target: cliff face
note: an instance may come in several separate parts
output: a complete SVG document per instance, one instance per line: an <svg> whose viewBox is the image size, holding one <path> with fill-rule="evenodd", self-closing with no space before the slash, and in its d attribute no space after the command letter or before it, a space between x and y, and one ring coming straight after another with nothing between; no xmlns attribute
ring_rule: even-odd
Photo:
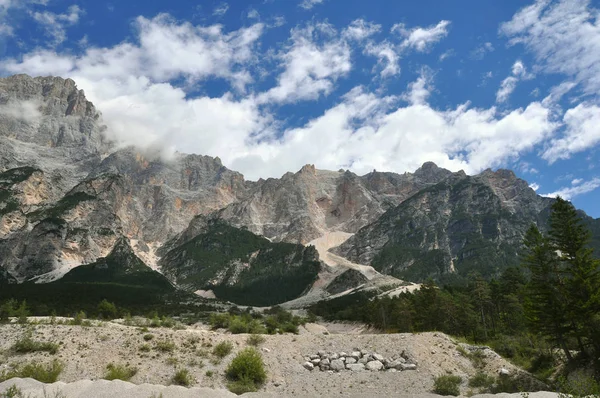
<svg viewBox="0 0 600 398"><path fill-rule="evenodd" d="M476 271L486 276L490 276L509 266L518 265L519 253L524 234L531 224L535 223L544 229L552 200L539 196L509 170L486 171L476 176L468 176L463 173L456 173L449 178L431 187L422 190L382 216L375 222L359 230L352 238L336 249L336 253L356 262L369 263L381 272L413 280L420 280L445 274L456 273L463 275Z"/></svg>
<svg viewBox="0 0 600 398"><path fill-rule="evenodd" d="M52 77L36 78L20 75L0 79L0 283L31 280L49 283L82 264L92 264L110 255L118 242L126 242L137 258L188 290L212 289L227 297L240 297L268 286L277 278L284 278L295 296L314 281L319 257L314 250L298 246L335 231L356 234L335 250L337 254L359 264L373 265L378 271L412 280L452 273L466 274L473 269L490 276L504 267L516 264L523 232L533 221L544 228L551 200L540 197L509 170L486 171L476 176L454 173L428 162L413 173L398 174L374 171L362 177L346 170L326 171L307 165L297 172L255 182L245 181L242 175L223 166L219 158L178 153L169 158L131 148L118 148L105 138L102 117L72 80ZM595 233L594 242L599 246L599 220L585 219ZM215 261L214 253L225 250L236 252ZM237 253L242 241L253 242ZM223 243L221 234L232 239Z"/></svg>

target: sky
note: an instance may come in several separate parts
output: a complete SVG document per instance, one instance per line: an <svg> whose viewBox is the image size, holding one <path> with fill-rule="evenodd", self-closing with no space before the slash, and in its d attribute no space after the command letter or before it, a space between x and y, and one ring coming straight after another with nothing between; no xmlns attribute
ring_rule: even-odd
<svg viewBox="0 0 600 398"><path fill-rule="evenodd" d="M487 169L510 168L541 195L565 197L594 217L600 217L600 2L577 0L462 0L448 1L346 0L126 1L0 0L0 74L53 75L72 78L102 113L111 139L169 158L175 151L218 156L226 167L242 172L247 179L277 177L311 163L321 169L349 169L359 174L376 171L411 172L428 160L450 170L475 174Z"/></svg>

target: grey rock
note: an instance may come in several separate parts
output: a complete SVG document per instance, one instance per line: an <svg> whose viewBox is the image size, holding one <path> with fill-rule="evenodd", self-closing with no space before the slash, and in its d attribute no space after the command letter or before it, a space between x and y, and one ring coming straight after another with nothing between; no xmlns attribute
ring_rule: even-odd
<svg viewBox="0 0 600 398"><path fill-rule="evenodd" d="M331 370L338 371L344 370L345 369L345 365L343 361L339 359L337 359L331 361L330 366Z"/></svg>
<svg viewBox="0 0 600 398"><path fill-rule="evenodd" d="M346 364L346 369L350 370L351 371L361 371L365 370L365 365L358 363L352 363L350 364Z"/></svg>
<svg viewBox="0 0 600 398"><path fill-rule="evenodd" d="M400 366L396 368L403 371L408 370L415 370L417 369L417 365L415 364L404 363L400 363L399 365Z"/></svg>
<svg viewBox="0 0 600 398"><path fill-rule="evenodd" d="M303 365L304 368L310 371L311 371L315 368L314 367L313 363L309 362L305 362Z"/></svg>
<svg viewBox="0 0 600 398"><path fill-rule="evenodd" d="M350 357L354 358L356 360L360 359L362 356L360 351L353 351L350 355Z"/></svg>
<svg viewBox="0 0 600 398"><path fill-rule="evenodd" d="M354 357L347 357L345 361L346 365L350 364L354 364L358 362L357 361Z"/></svg>
<svg viewBox="0 0 600 398"><path fill-rule="evenodd" d="M320 364L321 360L321 359L318 358L316 359L311 360L311 363L316 366Z"/></svg>
<svg viewBox="0 0 600 398"><path fill-rule="evenodd" d="M368 363L369 360L367 356L364 356L358 360L358 363L364 364Z"/></svg>
<svg viewBox="0 0 600 398"><path fill-rule="evenodd" d="M375 352L372 356L374 360L380 361L380 362L384 360L384 357L381 355L376 353Z"/></svg>
<svg viewBox="0 0 600 398"><path fill-rule="evenodd" d="M377 360L375 360L367 363L365 366L367 370L376 371L378 371L384 369L384 364Z"/></svg>

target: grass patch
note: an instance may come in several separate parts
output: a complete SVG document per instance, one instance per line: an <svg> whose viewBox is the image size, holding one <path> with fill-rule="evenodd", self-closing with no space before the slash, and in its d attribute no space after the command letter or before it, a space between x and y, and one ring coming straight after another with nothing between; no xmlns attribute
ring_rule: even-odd
<svg viewBox="0 0 600 398"><path fill-rule="evenodd" d="M492 387L495 381L494 377L482 372L478 372L475 376L471 377L468 382L469 387L480 388L486 388L488 389Z"/></svg>
<svg viewBox="0 0 600 398"><path fill-rule="evenodd" d="M249 347L239 352L226 369L226 376L229 380L228 389L236 394L242 394L246 392L250 392L257 391L258 388L263 385L267 377L263 361L259 352L254 348Z"/></svg>
<svg viewBox="0 0 600 398"><path fill-rule="evenodd" d="M137 368L124 365L114 364L110 363L112 364L107 365L107 372L104 379L109 380L114 380L118 379L119 380L128 381L137 374L138 370Z"/></svg>
<svg viewBox="0 0 600 398"><path fill-rule="evenodd" d="M182 369L177 370L175 374L172 379L172 383L178 385L187 387L193 384L193 379L188 369L184 368L180 368Z"/></svg>
<svg viewBox="0 0 600 398"><path fill-rule="evenodd" d="M230 354L231 353L233 349L233 344L228 341L224 341L219 343L215 346L213 350L213 354L219 358L223 358Z"/></svg>
<svg viewBox="0 0 600 398"><path fill-rule="evenodd" d="M459 376L451 375L444 375L436 378L434 382L434 387L433 392L440 395L449 395L456 396L460 395L460 391L459 387L463 379Z"/></svg>
<svg viewBox="0 0 600 398"><path fill-rule="evenodd" d="M176 348L175 344L171 341L164 340L162 341L157 341L155 345L155 349L161 352L173 352Z"/></svg>
<svg viewBox="0 0 600 398"><path fill-rule="evenodd" d="M246 341L248 345L254 346L256 347L265 342L265 337L262 336L258 334L252 334L252 335L248 337Z"/></svg>
<svg viewBox="0 0 600 398"><path fill-rule="evenodd" d="M44 383L53 383L57 381L59 375L64 369L64 365L56 359L54 361L48 364L43 364L34 362L22 365L18 365L11 369L3 371L0 375L0 382L16 377L21 378L32 378Z"/></svg>
<svg viewBox="0 0 600 398"><path fill-rule="evenodd" d="M25 335L14 344L13 348L16 352L21 353L43 352L47 352L51 354L55 354L58 352L59 346L58 344L49 342L42 342L33 340L31 331L24 334Z"/></svg>

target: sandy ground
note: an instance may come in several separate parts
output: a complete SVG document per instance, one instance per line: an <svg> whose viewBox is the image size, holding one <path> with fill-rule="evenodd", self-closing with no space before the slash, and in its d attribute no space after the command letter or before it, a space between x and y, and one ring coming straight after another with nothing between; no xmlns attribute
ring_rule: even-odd
<svg viewBox="0 0 600 398"><path fill-rule="evenodd" d="M260 347L268 372L268 381L260 392L280 396L396 396L400 394L430 394L435 376L446 374L463 376L462 394L475 393L467 385L467 380L479 370L457 350L458 345L452 338L440 333L398 334L364 334L370 332L359 325L307 324L298 334L265 336L266 340ZM183 367L189 369L194 378L194 388L226 389L224 370L236 353L245 347L248 334L232 335L226 332L215 332L200 324L180 330L154 327L145 333L138 328L109 322L92 327L57 325L33 325L33 338L40 341L50 341L60 344L60 350L54 355L46 353L17 354L11 348L27 329L15 324L0 326L0 372L13 363L34 361L50 362L54 357L65 363L65 369L58 379L62 382L71 383L82 380L98 380L104 377L108 363L129 364L138 368L138 372L130 381L135 384L169 385L176 369ZM321 350L330 352L351 351L358 348L378 353L386 357L396 356L406 349L418 362L418 370L398 372L378 371L328 373L317 370L309 371L302 366L306 356ZM514 373L516 368L489 349L485 349L485 372L494 375L503 367ZM231 341L234 346L233 352L219 362L209 351L220 341ZM171 341L176 344L172 353L162 353L153 348L157 341ZM151 347L149 352L140 351L140 347L145 344ZM145 334L153 334L152 340L144 340ZM213 376L207 375L207 371L213 371Z"/></svg>

